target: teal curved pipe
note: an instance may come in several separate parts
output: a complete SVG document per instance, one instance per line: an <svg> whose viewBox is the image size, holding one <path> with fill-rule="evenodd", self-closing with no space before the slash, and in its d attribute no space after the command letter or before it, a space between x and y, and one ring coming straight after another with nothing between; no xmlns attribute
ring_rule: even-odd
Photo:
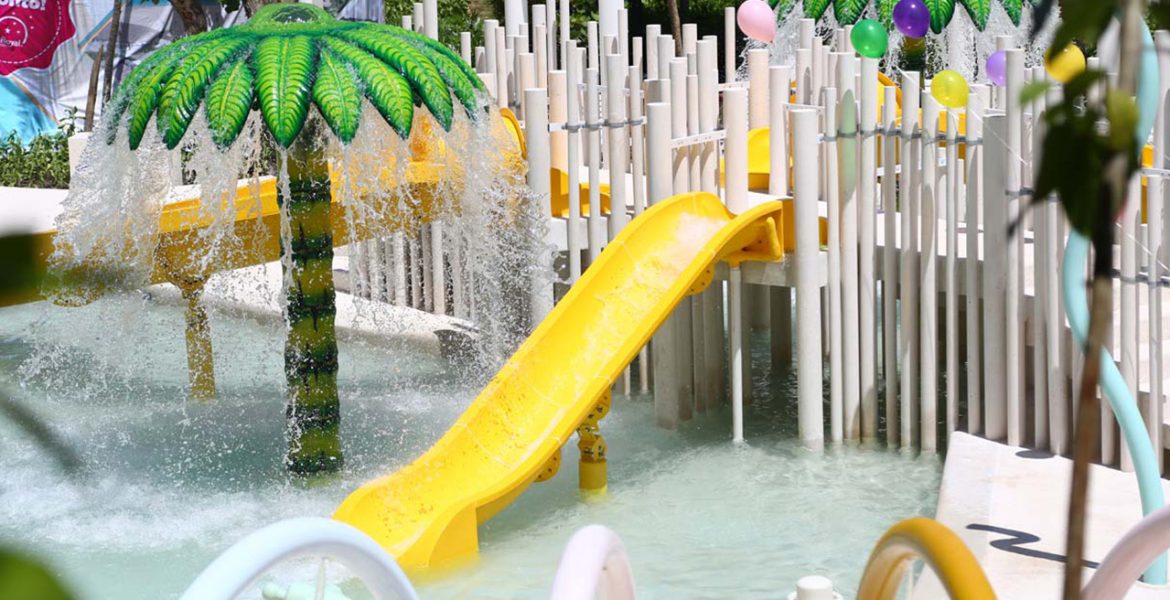
<svg viewBox="0 0 1170 600"><path fill-rule="evenodd" d="M1148 515L1165 505L1164 496L1154 448L1137 405L1109 352L1102 348L1101 361L1100 385L1118 421L1133 461L1144 515ZM1083 346L1086 341L1090 317L1084 283L1084 274L1088 258L1089 240L1074 230L1070 235L1066 246L1061 279L1063 299L1071 329L1078 343ZM1143 579L1146 583L1161 585L1167 583L1167 554L1160 554L1145 571Z"/></svg>

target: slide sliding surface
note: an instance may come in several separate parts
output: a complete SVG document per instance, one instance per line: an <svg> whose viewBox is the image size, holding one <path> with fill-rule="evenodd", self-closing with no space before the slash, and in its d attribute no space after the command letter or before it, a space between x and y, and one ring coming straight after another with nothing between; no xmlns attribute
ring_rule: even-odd
<svg viewBox="0 0 1170 600"><path fill-rule="evenodd" d="M398 559L403 568L416 571L475 556L478 547L477 526L504 508L531 484L548 459L568 441L580 423L682 298L708 286L718 261L781 260L784 252L782 202L768 202L735 217L713 194L689 193L660 202L632 221L614 240L437 443L414 462L396 472L365 484L344 501L333 517L362 529Z"/></svg>

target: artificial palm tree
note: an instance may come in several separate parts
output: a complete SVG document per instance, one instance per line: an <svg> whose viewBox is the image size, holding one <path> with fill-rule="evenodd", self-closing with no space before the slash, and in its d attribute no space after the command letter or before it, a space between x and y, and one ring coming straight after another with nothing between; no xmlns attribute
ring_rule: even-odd
<svg viewBox="0 0 1170 600"><path fill-rule="evenodd" d="M213 141L223 148L231 145L241 133L250 112L258 108L276 144L287 150L288 196L279 192L284 231L292 232L285 246L290 255L285 267L287 336L285 353L290 441L287 465L295 473L312 473L340 469L342 457L338 433L340 414L337 387L338 357L334 326L335 306L330 180L323 144L315 142L306 125L312 103L341 143L349 143L357 133L364 96L403 139L410 137L416 101L425 105L439 125L449 131L454 115L452 93L474 120L485 110L479 94L484 87L472 69L447 47L421 35L393 26L338 21L321 9L307 4L271 4L259 10L247 24L188 37L156 52L126 78L111 102L107 143L114 143L124 129L131 150L139 147L152 116L168 149L178 146L202 104Z"/></svg>

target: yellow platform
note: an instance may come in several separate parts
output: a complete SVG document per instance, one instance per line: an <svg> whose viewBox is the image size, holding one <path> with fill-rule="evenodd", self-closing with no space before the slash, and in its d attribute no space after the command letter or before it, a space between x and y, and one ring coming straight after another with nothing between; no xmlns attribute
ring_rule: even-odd
<svg viewBox="0 0 1170 600"><path fill-rule="evenodd" d="M451 564L475 556L478 546L477 527L507 506L533 482L615 380L684 296L700 291L710 283L717 261L782 260L786 245L783 202L768 202L735 217L713 194L693 193L676 196L651 207L622 230L449 430L430 450L401 470L366 484L347 498L333 516L366 532L388 550L404 568L414 571Z"/></svg>

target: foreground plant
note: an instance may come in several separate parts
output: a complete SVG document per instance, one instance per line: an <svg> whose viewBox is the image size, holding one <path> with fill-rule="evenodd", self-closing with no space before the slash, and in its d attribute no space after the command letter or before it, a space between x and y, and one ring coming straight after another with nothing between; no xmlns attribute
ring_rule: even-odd
<svg viewBox="0 0 1170 600"><path fill-rule="evenodd" d="M126 78L111 102L107 143L114 143L123 132L131 149L138 149L153 117L164 144L172 150L179 145L202 104L214 143L227 148L237 139L251 111L258 108L274 141L287 152L288 194L278 192L284 229L292 236L283 245L291 260L285 262L287 340L285 358L288 399L287 410L290 445L286 463L291 472L305 474L337 470L343 465L339 435L340 411L337 387L338 358L335 331L335 294L332 276L333 251L331 186L325 149L307 126L312 103L335 136L345 144L356 136L365 97L404 141L411 136L416 98L446 131L454 119L454 97L474 120L483 109L478 94L484 87L472 69L449 49L435 41L399 27L338 21L321 9L307 4L273 4L260 9L247 24L184 38L156 52Z"/></svg>

